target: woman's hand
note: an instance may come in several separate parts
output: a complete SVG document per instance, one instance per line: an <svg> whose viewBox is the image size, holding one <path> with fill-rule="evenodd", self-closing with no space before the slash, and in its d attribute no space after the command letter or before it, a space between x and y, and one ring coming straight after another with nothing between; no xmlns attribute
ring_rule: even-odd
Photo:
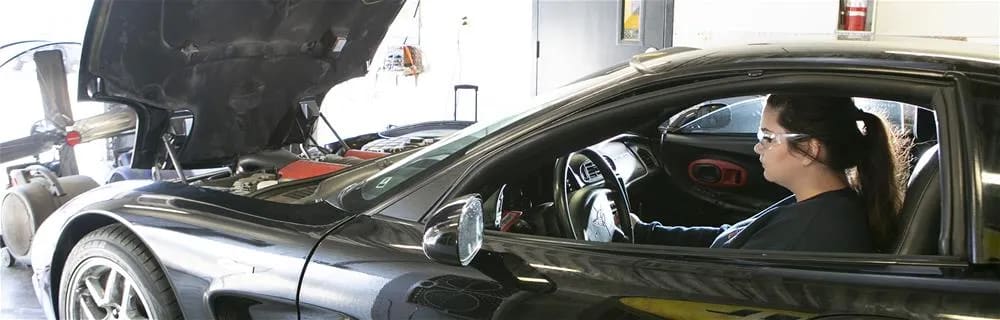
<svg viewBox="0 0 1000 320"><path fill-rule="evenodd" d="M626 236L620 227L616 225L613 236L613 241L618 242L633 242L629 238L629 236ZM642 222L640 218L636 214L629 212L629 222L632 223L633 229L634 231L634 226L638 223Z"/></svg>
<svg viewBox="0 0 1000 320"><path fill-rule="evenodd" d="M635 214L630 212L629 215L632 225L633 226L634 226L639 223L640 223L644 222L639 218L639 216Z"/></svg>

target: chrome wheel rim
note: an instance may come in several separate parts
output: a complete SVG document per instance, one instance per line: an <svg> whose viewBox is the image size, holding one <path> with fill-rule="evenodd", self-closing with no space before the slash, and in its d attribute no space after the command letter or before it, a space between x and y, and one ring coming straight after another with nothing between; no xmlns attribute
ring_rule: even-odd
<svg viewBox="0 0 1000 320"><path fill-rule="evenodd" d="M138 289L135 279L117 264L106 258L100 257L90 257L80 264L73 275L67 304L69 319L105 320L150 319L147 297Z"/></svg>

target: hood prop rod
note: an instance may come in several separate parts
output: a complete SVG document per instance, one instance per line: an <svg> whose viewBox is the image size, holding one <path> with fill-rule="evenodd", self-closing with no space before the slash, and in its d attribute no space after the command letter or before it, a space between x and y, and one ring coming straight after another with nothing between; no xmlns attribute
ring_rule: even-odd
<svg viewBox="0 0 1000 320"><path fill-rule="evenodd" d="M333 133L340 143L344 151L351 150L350 146L346 142L336 131L322 112L320 112L320 109L315 99L310 98L299 102L303 115L308 119L314 119L317 114L323 121L328 128ZM314 141L312 142L317 145L315 146L320 147L319 144Z"/></svg>
<svg viewBox="0 0 1000 320"><path fill-rule="evenodd" d="M351 150L350 146L348 145L344 139L340 136L322 113L318 114L322 120L335 136L341 144L342 147L344 151Z"/></svg>
<svg viewBox="0 0 1000 320"><path fill-rule="evenodd" d="M172 138L171 134L167 133L161 137L164 144L165 149L172 164L176 172L182 183L188 184L187 178L185 176L178 160L174 149L170 142L171 138Z"/></svg>

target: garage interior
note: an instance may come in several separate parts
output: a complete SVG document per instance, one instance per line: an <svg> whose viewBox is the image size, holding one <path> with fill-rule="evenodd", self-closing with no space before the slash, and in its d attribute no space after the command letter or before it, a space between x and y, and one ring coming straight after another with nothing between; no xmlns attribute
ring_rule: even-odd
<svg viewBox="0 0 1000 320"><path fill-rule="evenodd" d="M634 55L674 47L710 48L743 44L824 40L849 42L894 41L913 43L936 39L1000 46L1000 0L575 0L473 0L467 1L407 0L369 63L368 73L333 87L319 104L331 131L324 124L312 136L322 143L422 122L446 120L479 122L498 120L526 110L539 100L578 79L628 60ZM121 118L119 105L76 101L80 53L90 9L89 1L46 0L9 2L0 13L0 99L5 102L0 128L0 142L16 140L47 126L71 127L75 118L77 131L88 129L81 119L92 118L135 126L134 114ZM0 166L7 189L17 183L11 172L34 164L59 160L59 176L84 175L103 186L122 162L112 151L123 141L111 138L115 131L69 143L58 142L33 146L38 151L27 157L7 159ZM19 260L0 268L0 319L44 319L32 288L30 268ZM71 117L62 124L49 116L58 113ZM5 239L12 236L13 221L3 227ZM55 63L38 53L56 54ZM41 221L19 222L37 227ZM21 236L19 243L31 240Z"/></svg>

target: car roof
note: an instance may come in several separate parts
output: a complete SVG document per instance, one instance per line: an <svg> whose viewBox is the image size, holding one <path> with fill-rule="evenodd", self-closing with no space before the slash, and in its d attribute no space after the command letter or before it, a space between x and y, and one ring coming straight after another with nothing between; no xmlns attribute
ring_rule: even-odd
<svg viewBox="0 0 1000 320"><path fill-rule="evenodd" d="M680 48L670 48L633 57L631 65L644 73L662 73L725 65L757 66L781 63L799 63L881 67L890 66L901 69L947 71L958 71L1000 78L1000 47L994 45L970 43L962 41L933 39L893 38L882 37L872 41L825 41L770 43L758 43L702 49Z"/></svg>

